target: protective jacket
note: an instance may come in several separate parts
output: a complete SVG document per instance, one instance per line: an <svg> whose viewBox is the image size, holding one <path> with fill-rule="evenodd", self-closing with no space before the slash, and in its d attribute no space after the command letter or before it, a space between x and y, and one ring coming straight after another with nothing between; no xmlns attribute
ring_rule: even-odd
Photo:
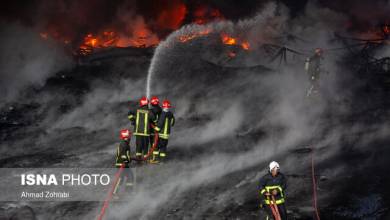
<svg viewBox="0 0 390 220"><path fill-rule="evenodd" d="M130 147L129 140L121 140L117 148L116 159L116 166L119 167L124 163L127 165L130 161Z"/></svg>
<svg viewBox="0 0 390 220"><path fill-rule="evenodd" d="M260 195L263 200L263 203L267 205L271 203L271 197L269 196L265 196L266 191L267 192L272 194L273 189L278 191L277 195L275 196L276 204L281 204L285 202L285 191L287 187L287 182L285 176L281 173L279 172L274 178L270 172L267 173L267 174L262 177L259 181L259 185Z"/></svg>
<svg viewBox="0 0 390 220"><path fill-rule="evenodd" d="M150 136L151 128L151 123L155 120L155 116L151 110L149 110L147 106L144 106L139 108L135 111L129 111L128 117L131 122L132 120L133 125L135 126L133 134L136 136Z"/></svg>
<svg viewBox="0 0 390 220"><path fill-rule="evenodd" d="M159 132L159 138L165 139L169 139L169 138L171 131L171 127L174 126L175 122L175 119L173 113L171 112L162 111L158 121L157 125Z"/></svg>
<svg viewBox="0 0 390 220"><path fill-rule="evenodd" d="M154 123L157 124L160 114L161 116L162 108L158 105L151 105L151 110L155 116L155 118Z"/></svg>

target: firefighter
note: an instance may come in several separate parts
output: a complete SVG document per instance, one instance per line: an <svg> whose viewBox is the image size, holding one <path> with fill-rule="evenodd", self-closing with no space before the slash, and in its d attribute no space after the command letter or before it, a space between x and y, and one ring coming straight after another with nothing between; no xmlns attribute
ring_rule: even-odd
<svg viewBox="0 0 390 220"><path fill-rule="evenodd" d="M139 108L135 111L129 111L128 117L134 126L134 134L136 138L136 156L138 160L139 160L146 156L148 152L149 145L149 141L151 130L151 124L155 119L153 112L149 110L148 105L149 101L146 97L142 97L139 101Z"/></svg>
<svg viewBox="0 0 390 220"><path fill-rule="evenodd" d="M305 70L309 77L310 87L307 93L307 97L314 93L318 93L319 85L319 81L321 70L321 62L323 59L323 50L320 48L316 48L314 52L314 55L309 58L306 59L305 66Z"/></svg>
<svg viewBox="0 0 390 220"><path fill-rule="evenodd" d="M121 167L123 163L125 167L128 167L128 165L130 161L130 131L126 129L124 129L120 131L120 143L117 148L116 159L116 167Z"/></svg>
<svg viewBox="0 0 390 220"><path fill-rule="evenodd" d="M158 126L157 125L158 119L162 111L162 109L159 104L160 103L158 97L154 96L153 96L150 101L151 106L150 110L152 111L155 116L155 120L153 122L154 127ZM152 131L150 137L150 145L153 146L155 137L155 133L153 129L150 131ZM158 152L156 149L153 153L153 157L152 161L156 161L156 159L154 158L158 157Z"/></svg>
<svg viewBox="0 0 390 220"><path fill-rule="evenodd" d="M173 127L175 123L175 119L173 114L170 110L171 108L171 104L169 100L164 100L162 106L162 110L161 114L157 123L157 128L159 131L158 149L157 150L155 154L159 156L158 158L156 156L155 160L159 158L162 163L166 158L167 154L167 149L168 141L171 131L171 127Z"/></svg>
<svg viewBox="0 0 390 220"><path fill-rule="evenodd" d="M121 140L117 148L116 157L116 161L115 165L118 169L119 168L123 166L123 168L129 168L129 164L131 161L131 156L130 158L131 153L130 144L131 132L127 129L122 129L120 132L120 140ZM126 170L122 171L117 183L116 182L115 188L113 193L115 197L115 198L119 198L118 196L118 192L121 188L123 192L123 188L121 186L125 185L126 186L131 186L133 185L132 180L133 180L132 176L131 171L130 169L124 169Z"/></svg>
<svg viewBox="0 0 390 220"><path fill-rule="evenodd" d="M267 219L274 216L271 207L275 202L282 220L287 220L287 214L285 206L285 194L287 183L285 176L279 171L280 167L278 163L273 160L269 165L269 172L265 175L259 180L259 186L260 196L262 199L262 206L265 210L267 214Z"/></svg>

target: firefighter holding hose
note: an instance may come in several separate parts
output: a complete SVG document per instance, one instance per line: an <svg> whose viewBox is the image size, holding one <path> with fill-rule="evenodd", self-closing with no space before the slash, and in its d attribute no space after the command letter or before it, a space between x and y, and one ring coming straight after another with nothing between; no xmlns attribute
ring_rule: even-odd
<svg viewBox="0 0 390 220"><path fill-rule="evenodd" d="M129 168L129 164L131 161L131 151L130 146L131 132L127 129L122 129L120 132L120 142L117 148L115 165L116 167L121 169L125 168ZM119 194L122 194L124 189L120 190L121 186L132 186L133 184L133 177L130 169L125 169L121 174L116 184L113 192L114 198L119 198Z"/></svg>
<svg viewBox="0 0 390 220"><path fill-rule="evenodd" d="M157 127L155 127L159 130L159 134L158 148L152 153L159 156L154 158L154 162L159 162L159 161L163 162L166 158L167 154L167 149L168 141L171 131L171 127L173 127L175 123L175 119L173 114L170 110L171 108L171 104L169 100L164 100L162 106L162 111L157 123Z"/></svg>
<svg viewBox="0 0 390 220"><path fill-rule="evenodd" d="M155 120L153 121L153 125L156 126L157 126L157 123L162 111L162 109L160 106L160 102L158 97L154 96L153 96L150 101L150 109L153 113L155 116ZM153 146L155 137L155 133L153 132L151 132L150 139L150 145ZM155 161L156 161L156 159L159 155L158 156L159 152L156 150L154 151L153 152L153 157L152 162Z"/></svg>
<svg viewBox="0 0 390 220"><path fill-rule="evenodd" d="M152 130L152 124L155 120L155 116L152 111L148 108L149 101L146 97L142 97L139 101L139 108L135 111L130 110L127 118L131 121L134 126L134 135L136 138L136 158L139 160L144 159L148 153L150 137ZM157 127L153 128L158 131Z"/></svg>
<svg viewBox="0 0 390 220"><path fill-rule="evenodd" d="M130 162L131 157L130 156L130 135L131 135L130 131L126 129L122 129L120 132L120 142L117 148L116 159L116 167L118 168L122 166L123 163L124 165L124 167L128 167L128 165Z"/></svg>
<svg viewBox="0 0 390 220"><path fill-rule="evenodd" d="M285 194L287 183L285 176L279 171L280 167L278 163L273 160L269 165L269 172L260 179L259 184L260 197L262 198L262 206L265 210L267 214L267 220L271 217L275 220L287 220L287 214L285 204Z"/></svg>

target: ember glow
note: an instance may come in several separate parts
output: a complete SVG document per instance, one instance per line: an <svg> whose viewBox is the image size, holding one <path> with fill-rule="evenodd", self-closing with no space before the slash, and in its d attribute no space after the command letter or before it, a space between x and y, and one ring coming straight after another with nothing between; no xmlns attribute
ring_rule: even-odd
<svg viewBox="0 0 390 220"><path fill-rule="evenodd" d="M226 34L222 34L221 36L222 40L222 43L228 45L236 45L237 41L236 39Z"/></svg>
<svg viewBox="0 0 390 220"><path fill-rule="evenodd" d="M245 41L241 43L241 47L245 50L249 50L250 49L250 45L249 42Z"/></svg>
<svg viewBox="0 0 390 220"><path fill-rule="evenodd" d="M240 45L242 49L247 50L251 49L250 48L250 45L248 41L239 39L239 38L234 37L227 35L229 34L222 33L221 36L221 40L223 44L228 45Z"/></svg>
<svg viewBox="0 0 390 220"><path fill-rule="evenodd" d="M94 28L83 34L77 33L77 31L72 29L63 29L59 23L49 25L46 30L41 31L40 35L42 39L46 40L50 38L62 43L67 44L74 55L86 55L105 48L120 47L153 47L159 44L166 34L178 29L186 23L183 22L202 25L214 21L225 20L223 14L217 9L207 5L198 5L190 12L183 0L172 0L171 4L166 4L160 7L158 14L152 17L146 17L139 15L124 14L126 16L117 16L119 20L115 20L108 24L101 24L104 28L99 28L99 24L93 24ZM178 41L184 43L194 39L206 36L213 32L211 28L206 26L199 31L195 31L189 34L179 36ZM249 50L249 43L245 41L241 41L237 38L230 36L226 34L222 34L222 43L226 45L239 45L245 50Z"/></svg>
<svg viewBox="0 0 390 220"><path fill-rule="evenodd" d="M186 35L182 35L178 37L178 40L183 43L194 39L197 38L205 36L211 33L213 31L210 29L205 29L198 32L196 32Z"/></svg>

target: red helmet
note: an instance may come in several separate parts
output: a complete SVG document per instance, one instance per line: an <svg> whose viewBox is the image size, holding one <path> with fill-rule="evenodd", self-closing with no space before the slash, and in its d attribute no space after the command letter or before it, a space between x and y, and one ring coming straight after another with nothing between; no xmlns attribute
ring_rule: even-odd
<svg viewBox="0 0 390 220"><path fill-rule="evenodd" d="M158 97L154 96L153 96L150 101L152 105L158 105L159 104L159 100Z"/></svg>
<svg viewBox="0 0 390 220"><path fill-rule="evenodd" d="M149 102L147 98L146 97L142 97L139 101L140 107L142 107L148 105Z"/></svg>
<svg viewBox="0 0 390 220"><path fill-rule="evenodd" d="M323 52L322 48L317 48L316 47L315 52L317 55L322 55Z"/></svg>
<svg viewBox="0 0 390 220"><path fill-rule="evenodd" d="M164 100L162 106L162 108L166 108L167 109L171 108L171 104L169 100Z"/></svg>
<svg viewBox="0 0 390 220"><path fill-rule="evenodd" d="M127 129L122 129L120 132L120 139L123 140L128 139L130 136L130 131Z"/></svg>

